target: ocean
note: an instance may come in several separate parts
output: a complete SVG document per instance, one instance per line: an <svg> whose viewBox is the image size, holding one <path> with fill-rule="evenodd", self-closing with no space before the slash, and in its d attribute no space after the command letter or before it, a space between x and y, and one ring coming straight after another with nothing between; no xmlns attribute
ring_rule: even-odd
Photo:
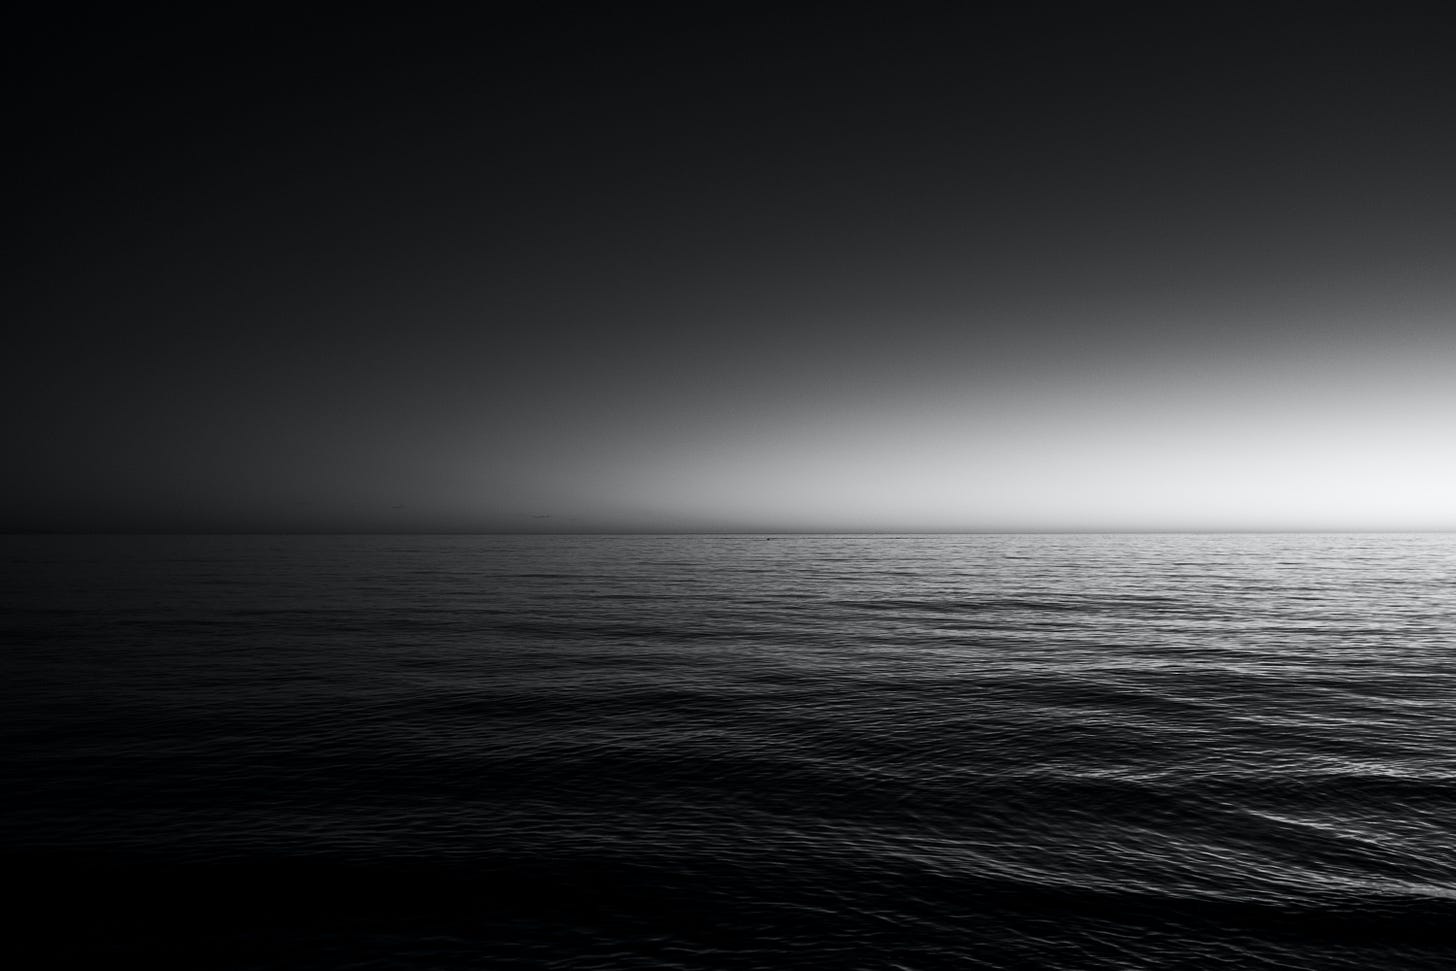
<svg viewBox="0 0 1456 971"><path fill-rule="evenodd" d="M0 590L0 855L17 902L7 905L9 966L245 968L508 969L1448 969L1456 966L1456 535L182 536L3 536Z"/></svg>

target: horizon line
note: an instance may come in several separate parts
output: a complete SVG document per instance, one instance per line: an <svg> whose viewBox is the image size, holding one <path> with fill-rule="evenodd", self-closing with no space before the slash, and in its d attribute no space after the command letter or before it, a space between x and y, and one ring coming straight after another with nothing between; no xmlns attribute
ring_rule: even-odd
<svg viewBox="0 0 1456 971"><path fill-rule="evenodd" d="M751 536L929 536L975 535L996 536L1029 535L1403 535L1456 533L1456 527L1405 528L1251 528L1133 528L1111 529L1083 528L848 530L821 529L817 530L747 529L703 530L330 530L231 530L42 529L0 530L0 536L335 536Z"/></svg>

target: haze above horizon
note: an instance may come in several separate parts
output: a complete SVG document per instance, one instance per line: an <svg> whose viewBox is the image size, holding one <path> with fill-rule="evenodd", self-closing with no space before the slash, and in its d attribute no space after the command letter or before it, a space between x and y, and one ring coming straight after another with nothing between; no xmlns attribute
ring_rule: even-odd
<svg viewBox="0 0 1456 971"><path fill-rule="evenodd" d="M24 167L12 352L1 361L0 532L1072 532L1449 531L1456 523L1456 152L1456 34L1449 17L1223 10L1144 17L1032 12L922 18L855 14L750 19L677 12L627 26L605 11L565 18L516 10L483 31L434 15L218 25L162 18L58 23L34 32L34 76L17 116Z"/></svg>

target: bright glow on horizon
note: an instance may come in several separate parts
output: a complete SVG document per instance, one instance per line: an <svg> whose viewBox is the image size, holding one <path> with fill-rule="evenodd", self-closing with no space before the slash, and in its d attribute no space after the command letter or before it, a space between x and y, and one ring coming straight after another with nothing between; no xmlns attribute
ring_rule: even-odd
<svg viewBox="0 0 1456 971"><path fill-rule="evenodd" d="M1382 362L1363 359L1290 361L1066 380L1053 387L970 389L941 387L795 414L774 427L744 428L714 440L679 440L617 473L603 518L626 525L654 522L676 528L852 530L1063 529L1409 529L1456 528L1456 451L1444 446L1456 421L1456 386L1448 382L1443 358L1406 356Z"/></svg>

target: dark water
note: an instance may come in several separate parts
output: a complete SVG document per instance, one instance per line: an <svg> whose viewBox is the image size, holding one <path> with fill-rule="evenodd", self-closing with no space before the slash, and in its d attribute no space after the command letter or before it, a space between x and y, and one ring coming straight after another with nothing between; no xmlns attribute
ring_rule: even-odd
<svg viewBox="0 0 1456 971"><path fill-rule="evenodd" d="M4 538L0 851L13 889L6 940L35 964L257 967L652 969L1219 968L1456 968L1456 536L507 537L308 537Z"/></svg>

